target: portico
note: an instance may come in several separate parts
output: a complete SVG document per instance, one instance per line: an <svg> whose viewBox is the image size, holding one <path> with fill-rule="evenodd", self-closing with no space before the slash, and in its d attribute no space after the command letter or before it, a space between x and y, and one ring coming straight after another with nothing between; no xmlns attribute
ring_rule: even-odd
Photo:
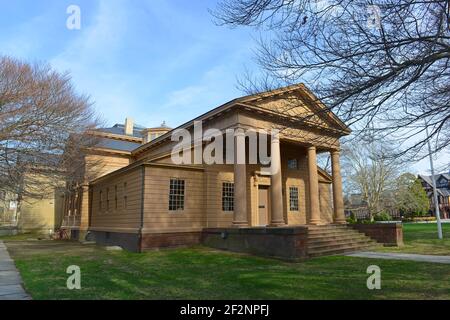
<svg viewBox="0 0 450 320"><path fill-rule="evenodd" d="M283 184L283 169L279 134L271 139L270 145L272 166L279 169L266 177L266 183L262 185L269 190L269 200L270 208L268 216L268 226L273 227L280 227L288 224L284 215L283 190L287 188ZM306 219L306 224L317 225L329 223L331 222L321 220L320 201L319 176L319 169L317 163L317 150L315 146L304 147L307 151L307 197L309 201L310 216ZM252 225L251 221L253 217L248 217L247 211L249 198L247 184L248 186L247 164L235 163L233 166L234 170L235 208L233 216L233 226L238 227L248 227ZM331 177L333 217L331 223L338 224L345 224L342 188L342 179L340 171L340 152L336 148L328 151L331 159L332 173ZM235 134L235 154L241 154L244 159L248 157L246 153L244 132L241 131ZM262 227L262 224L258 223L256 224Z"/></svg>

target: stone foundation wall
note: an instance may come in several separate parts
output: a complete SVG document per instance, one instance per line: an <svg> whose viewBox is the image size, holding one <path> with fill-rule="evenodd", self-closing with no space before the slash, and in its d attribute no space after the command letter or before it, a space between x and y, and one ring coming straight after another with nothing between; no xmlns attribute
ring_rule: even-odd
<svg viewBox="0 0 450 320"><path fill-rule="evenodd" d="M374 223L372 224L351 224L350 226L357 230L361 232L380 243L384 244L386 246L403 246L403 232L401 223Z"/></svg>
<svg viewBox="0 0 450 320"><path fill-rule="evenodd" d="M204 245L219 249L227 250L283 259L296 261L305 260L307 257L307 227L301 227L265 228L214 228L204 229L203 233L202 242Z"/></svg>
<svg viewBox="0 0 450 320"><path fill-rule="evenodd" d="M160 233L144 234L142 235L141 248L142 250L160 248L167 247L189 246L199 244L201 243L202 232L179 232L177 233Z"/></svg>
<svg viewBox="0 0 450 320"><path fill-rule="evenodd" d="M89 235L88 240L93 241L100 245L109 246L119 246L129 251L134 252L140 252L140 244L139 235L136 233L122 233L116 232L94 231L90 231Z"/></svg>

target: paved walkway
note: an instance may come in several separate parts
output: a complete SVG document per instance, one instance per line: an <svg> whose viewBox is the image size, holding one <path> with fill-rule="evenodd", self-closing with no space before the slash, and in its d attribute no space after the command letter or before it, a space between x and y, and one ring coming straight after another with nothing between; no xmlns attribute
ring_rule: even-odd
<svg viewBox="0 0 450 320"><path fill-rule="evenodd" d="M15 267L14 263L9 254L4 244L0 239L0 300L30 300L31 298L25 291L22 286L22 280L19 273Z"/></svg>
<svg viewBox="0 0 450 320"><path fill-rule="evenodd" d="M390 253L368 252L357 252L355 253L348 254L348 256L356 257L369 258L386 259L401 260L405 260L422 262L439 263L450 264L450 256L423 255L417 254L395 253Z"/></svg>

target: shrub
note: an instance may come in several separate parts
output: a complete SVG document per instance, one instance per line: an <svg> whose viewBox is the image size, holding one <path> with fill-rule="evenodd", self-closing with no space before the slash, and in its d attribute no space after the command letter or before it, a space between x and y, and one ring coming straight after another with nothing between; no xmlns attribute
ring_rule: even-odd
<svg viewBox="0 0 450 320"><path fill-rule="evenodd" d="M357 223L357 220L353 214L345 220L348 222L346 223L353 224Z"/></svg>
<svg viewBox="0 0 450 320"><path fill-rule="evenodd" d="M366 224L372 224L376 222L374 221L369 220L371 219L362 219L357 221L359 222L357 223Z"/></svg>
<svg viewBox="0 0 450 320"><path fill-rule="evenodd" d="M374 220L377 221L391 221L392 219L392 218L387 212L383 211L379 213L374 216Z"/></svg>

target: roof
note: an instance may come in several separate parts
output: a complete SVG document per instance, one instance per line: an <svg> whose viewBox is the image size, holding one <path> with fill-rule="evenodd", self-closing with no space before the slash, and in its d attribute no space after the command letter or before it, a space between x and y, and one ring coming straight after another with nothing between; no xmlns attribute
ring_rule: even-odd
<svg viewBox="0 0 450 320"><path fill-rule="evenodd" d="M450 195L450 189L444 188L437 188L437 192L441 194L441 195L445 197L449 197Z"/></svg>
<svg viewBox="0 0 450 320"><path fill-rule="evenodd" d="M115 124L114 126L105 128L100 128L96 129L96 131L114 134L121 135L125 135L125 126L122 124ZM146 129L144 126L134 124L133 129L133 136L138 138L142 137L142 131Z"/></svg>
<svg viewBox="0 0 450 320"><path fill-rule="evenodd" d="M418 177L425 181L425 182L431 186L433 184L432 181L432 177L434 177L434 181L436 181L436 182L442 177L447 178L445 179L450 180L450 174L446 173L441 173L443 174L435 174L434 176L418 175Z"/></svg>
<svg viewBox="0 0 450 320"><path fill-rule="evenodd" d="M133 150L133 153L143 151L160 142L171 136L171 131L192 126L195 121L203 121L232 107L255 100L266 98L300 90L307 95L309 99L316 107L326 111L322 114L326 114L345 134L344 135L352 133L351 132L350 128L344 124L341 120L314 95L302 82L301 84L293 85L252 95L249 95L234 99L211 110L183 124L161 136L141 146L135 150Z"/></svg>
<svg viewBox="0 0 450 320"><path fill-rule="evenodd" d="M98 142L96 144L96 148L110 149L113 150L126 151L130 152L135 149L139 147L142 143L128 141L120 140L109 138L100 138Z"/></svg>

